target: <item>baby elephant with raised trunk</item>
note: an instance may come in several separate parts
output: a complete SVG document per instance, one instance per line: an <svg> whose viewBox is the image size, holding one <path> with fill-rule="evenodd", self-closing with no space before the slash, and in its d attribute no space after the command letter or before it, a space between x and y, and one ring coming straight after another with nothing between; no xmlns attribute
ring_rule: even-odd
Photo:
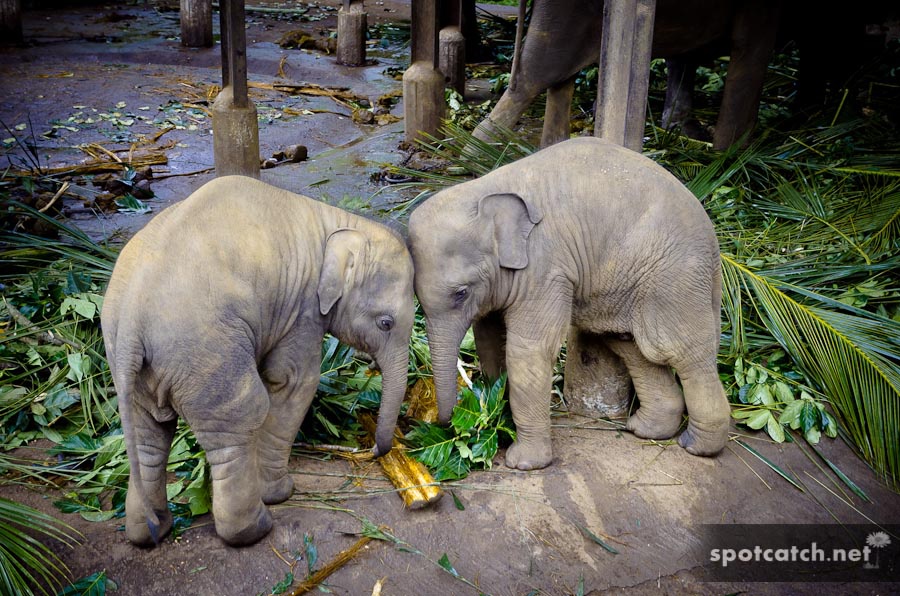
<svg viewBox="0 0 900 596"><path fill-rule="evenodd" d="M718 245L713 227L701 204L677 179L649 159L626 149L592 137L564 141L477 179L443 190L424 202L410 215L410 245L416 271L415 290L425 312L441 421L449 420L457 396L456 367L459 344L468 327L474 323L476 349L486 376L495 377L506 368L517 438L506 454L506 466L527 470L547 466L551 461L550 402L553 365L569 326L605 337L610 348L622 358L631 375L641 404L626 426L641 438L666 439L678 432L686 404L690 420L678 442L693 455L714 455L723 449L728 434L729 408L716 368L720 329L721 269ZM684 390L679 389L670 367L678 373Z"/></svg>
<svg viewBox="0 0 900 596"><path fill-rule="evenodd" d="M411 258L402 239L385 226L247 177L215 178L182 202L162 211L124 247L112 274L102 313L103 336L116 389L130 467L130 478L126 501L126 536L137 545L153 545L169 531L173 522L166 503L166 465L178 415L189 423L211 466L214 522L218 535L229 544L244 545L260 540L272 527L272 517L265 505L285 501L294 491L287 467L291 446L317 389L320 373L322 336L327 332L373 356L383 372L383 399L377 425L376 454L388 452L407 383L409 341L414 318L413 272Z"/></svg>

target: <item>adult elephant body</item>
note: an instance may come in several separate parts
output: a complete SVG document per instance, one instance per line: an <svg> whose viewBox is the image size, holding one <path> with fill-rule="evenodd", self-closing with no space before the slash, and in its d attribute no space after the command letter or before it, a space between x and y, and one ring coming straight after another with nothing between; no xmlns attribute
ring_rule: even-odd
<svg viewBox="0 0 900 596"><path fill-rule="evenodd" d="M774 44L780 4L778 0L657 0L652 51L654 57L674 58L693 63L698 54L716 48L719 53L731 54L726 92L716 129L715 145L725 147L753 127L766 66ZM527 34L514 67L510 85L488 117L476 130L475 135L481 139L490 138L494 124L510 128L540 93L548 91L547 107L542 145L546 146L568 137L568 117L575 75L582 69L599 61L603 16L603 0L535 0ZM677 90L682 82L670 76L669 87ZM686 90L677 96L680 101L687 101Z"/></svg>
<svg viewBox="0 0 900 596"><path fill-rule="evenodd" d="M679 442L692 454L713 455L725 447L730 411L717 373L716 360L720 329L721 274L718 245L711 222L697 199L662 167L632 151L595 138L567 140L477 179L441 191L413 211L410 221L410 246L416 270L416 292L426 315L441 419L448 420L456 399L456 362L460 341L471 324L484 374L492 378L507 369L517 440L506 453L507 466L523 469L540 468L551 463L550 406L552 367L569 326L604 337L608 346L625 361L642 406L628 419L628 428L641 438L668 439L679 430L685 405L691 419ZM678 373L684 391L679 388L670 368Z"/></svg>
<svg viewBox="0 0 900 596"><path fill-rule="evenodd" d="M213 513L218 534L229 544L253 543L269 531L273 520L265 505L286 500L294 489L287 467L291 446L316 391L320 373L322 337L327 332L373 355L383 371L383 398L376 438L378 452L388 452L406 386L409 342L414 316L412 261L403 241L385 226L249 178L230 176L210 181L185 200L161 212L124 247L112 274L102 313L103 334L118 399L131 472L126 502L126 537L143 546L158 542L172 526L166 502L166 465L178 415L189 423L210 462L213 488Z"/></svg>

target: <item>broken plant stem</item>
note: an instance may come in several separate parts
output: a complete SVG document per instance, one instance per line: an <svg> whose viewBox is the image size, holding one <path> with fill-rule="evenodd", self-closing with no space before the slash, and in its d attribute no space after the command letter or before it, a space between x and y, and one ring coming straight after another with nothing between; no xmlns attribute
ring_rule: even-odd
<svg viewBox="0 0 900 596"><path fill-rule="evenodd" d="M340 552L331 562L314 573L291 592L291 596L298 596L306 593L314 589L332 574L356 556L372 539L370 536L363 536L349 548Z"/></svg>
<svg viewBox="0 0 900 596"><path fill-rule="evenodd" d="M65 192L70 186L69 182L64 182L59 189L49 202L45 206L38 210L41 213L46 213L53 205Z"/></svg>

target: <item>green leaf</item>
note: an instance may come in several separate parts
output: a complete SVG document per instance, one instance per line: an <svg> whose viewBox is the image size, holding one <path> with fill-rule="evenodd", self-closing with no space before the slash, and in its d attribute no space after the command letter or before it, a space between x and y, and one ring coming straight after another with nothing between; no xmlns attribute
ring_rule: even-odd
<svg viewBox="0 0 900 596"><path fill-rule="evenodd" d="M767 425L769 420L772 416L768 410L760 409L744 421L747 426L755 430L761 429Z"/></svg>
<svg viewBox="0 0 900 596"><path fill-rule="evenodd" d="M793 403L795 400L793 393L788 384L778 380L775 384L775 394L778 400L779 401L786 404Z"/></svg>
<svg viewBox="0 0 900 596"><path fill-rule="evenodd" d="M818 421L818 410L814 401L803 400L803 404L799 415L800 427L803 433L808 435L811 429L816 428L816 424Z"/></svg>
<svg viewBox="0 0 900 596"><path fill-rule="evenodd" d="M576 526L591 540L609 552L613 554L619 554L618 550L608 544L591 531L585 526L576 523Z"/></svg>
<svg viewBox="0 0 900 596"><path fill-rule="evenodd" d="M116 516L117 512L113 510L102 510L98 511L79 511L80 516L87 521L94 522L108 521L110 519Z"/></svg>
<svg viewBox="0 0 900 596"><path fill-rule="evenodd" d="M801 400L796 400L789 403L782 412L779 418L779 423L783 425L788 425L795 430L799 428L800 422L800 413L803 408L805 401Z"/></svg>
<svg viewBox="0 0 900 596"><path fill-rule="evenodd" d="M459 574L452 565L446 553L444 553L438 561L438 565L454 577L459 579Z"/></svg>
<svg viewBox="0 0 900 596"><path fill-rule="evenodd" d="M312 534L304 533L304 541L307 565L308 575L312 575L313 571L314 571L318 556L317 548L314 543Z"/></svg>
<svg viewBox="0 0 900 596"><path fill-rule="evenodd" d="M454 490L449 491L453 499L455 507L459 510L461 511L465 510L465 508L462 502L457 495Z"/></svg>
<svg viewBox="0 0 900 596"><path fill-rule="evenodd" d="M766 426L766 430L769 436L775 441L779 443L783 443L785 439L785 434L783 426L770 413Z"/></svg>
<svg viewBox="0 0 900 596"><path fill-rule="evenodd" d="M57 596L105 596L108 580L105 571L101 571L81 579L71 584L58 593Z"/></svg>

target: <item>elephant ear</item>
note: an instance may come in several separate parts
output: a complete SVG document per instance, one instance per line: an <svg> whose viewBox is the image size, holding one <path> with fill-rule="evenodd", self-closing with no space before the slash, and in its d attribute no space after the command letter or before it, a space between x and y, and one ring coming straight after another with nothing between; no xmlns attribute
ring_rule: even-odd
<svg viewBox="0 0 900 596"><path fill-rule="evenodd" d="M539 208L515 193L500 193L488 195L482 198L479 204L479 215L492 221L494 237L497 245L500 264L503 268L522 269L528 265L527 240L535 225L539 223L543 216Z"/></svg>
<svg viewBox="0 0 900 596"><path fill-rule="evenodd" d="M362 264L367 243L366 237L359 231L347 228L342 228L331 233L326 240L323 262L317 290L321 315L325 315L329 313L335 304L345 293L349 288L354 276L354 268Z"/></svg>

